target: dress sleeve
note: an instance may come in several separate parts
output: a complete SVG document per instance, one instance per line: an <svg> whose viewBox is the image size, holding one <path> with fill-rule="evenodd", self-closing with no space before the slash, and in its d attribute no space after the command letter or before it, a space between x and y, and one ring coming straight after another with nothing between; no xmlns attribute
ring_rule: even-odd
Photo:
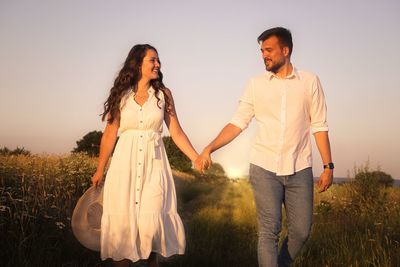
<svg viewBox="0 0 400 267"><path fill-rule="evenodd" d="M236 112L230 122L232 124L238 127L242 130L246 129L254 116L254 95L253 84L252 80L250 80L247 85L245 90L241 98L240 99L238 108L237 108Z"/></svg>
<svg viewBox="0 0 400 267"><path fill-rule="evenodd" d="M328 131L327 116L327 110L324 93L322 87L322 86L318 77L314 77L316 78L312 84L312 94L310 114L311 120L311 127L312 133L314 133L322 131Z"/></svg>

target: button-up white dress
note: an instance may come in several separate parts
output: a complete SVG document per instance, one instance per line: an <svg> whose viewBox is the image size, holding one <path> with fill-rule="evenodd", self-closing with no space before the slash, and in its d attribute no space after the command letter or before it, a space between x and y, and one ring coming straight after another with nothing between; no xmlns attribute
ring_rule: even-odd
<svg viewBox="0 0 400 267"><path fill-rule="evenodd" d="M139 260L148 258L151 252L156 252L166 257L176 254L183 254L185 249L185 236L182 222L177 212L176 193L172 173L161 137L164 117L165 100L162 91L158 93L159 103L155 95L155 90L150 87L148 100L141 106L135 102L133 92L128 93L121 101L120 134L106 177L104 188L103 207L103 213L101 223L101 256L103 260L109 258L116 260L129 259L134 262Z"/></svg>

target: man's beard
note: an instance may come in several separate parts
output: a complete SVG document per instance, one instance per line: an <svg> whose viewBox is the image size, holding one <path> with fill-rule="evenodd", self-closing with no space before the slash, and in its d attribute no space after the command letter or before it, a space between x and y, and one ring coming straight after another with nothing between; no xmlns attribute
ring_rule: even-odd
<svg viewBox="0 0 400 267"><path fill-rule="evenodd" d="M274 73L277 73L280 69L285 63L284 59L279 61L275 63L272 63L272 66L269 68L266 63L265 65L266 67L266 70Z"/></svg>

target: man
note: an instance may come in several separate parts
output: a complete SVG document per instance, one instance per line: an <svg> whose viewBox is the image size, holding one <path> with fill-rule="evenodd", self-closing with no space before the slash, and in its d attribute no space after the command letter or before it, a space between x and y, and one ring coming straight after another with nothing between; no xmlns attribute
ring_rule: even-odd
<svg viewBox="0 0 400 267"><path fill-rule="evenodd" d="M250 182L252 186L255 200L259 230L258 251L259 266L265 267L282 266L289 266L308 238L311 229L313 209L313 182L310 133L311 129L323 161L324 169L317 184L319 192L327 190L332 183L333 169L326 116L326 106L322 88L317 76L311 73L298 70L293 66L290 60L293 47L291 32L284 28L279 27L265 30L258 38L267 72L261 75L253 77L249 82L241 99L236 113L231 121L222 130L219 134L203 151L195 165L207 168L211 163L210 154L228 143L238 136L248 125L254 116L257 122L258 130L250 155ZM278 240L281 227L282 203L285 207L288 229L288 234L278 252Z"/></svg>

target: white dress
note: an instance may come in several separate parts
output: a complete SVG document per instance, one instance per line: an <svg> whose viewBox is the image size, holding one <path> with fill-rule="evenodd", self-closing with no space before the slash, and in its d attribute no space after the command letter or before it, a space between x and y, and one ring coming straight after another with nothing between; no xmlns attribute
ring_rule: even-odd
<svg viewBox="0 0 400 267"><path fill-rule="evenodd" d="M131 90L121 101L120 134L105 180L103 202L103 213L101 221L101 256L102 260L109 258L116 260L129 259L134 262L139 260L148 258L151 252L156 252L166 257L176 254L183 254L185 249L185 236L182 222L177 212L176 192L172 174L161 136L163 126L165 102L163 92L159 92L158 96L160 100L158 106L154 88L150 87L148 100L140 107L133 98L134 94Z"/></svg>

